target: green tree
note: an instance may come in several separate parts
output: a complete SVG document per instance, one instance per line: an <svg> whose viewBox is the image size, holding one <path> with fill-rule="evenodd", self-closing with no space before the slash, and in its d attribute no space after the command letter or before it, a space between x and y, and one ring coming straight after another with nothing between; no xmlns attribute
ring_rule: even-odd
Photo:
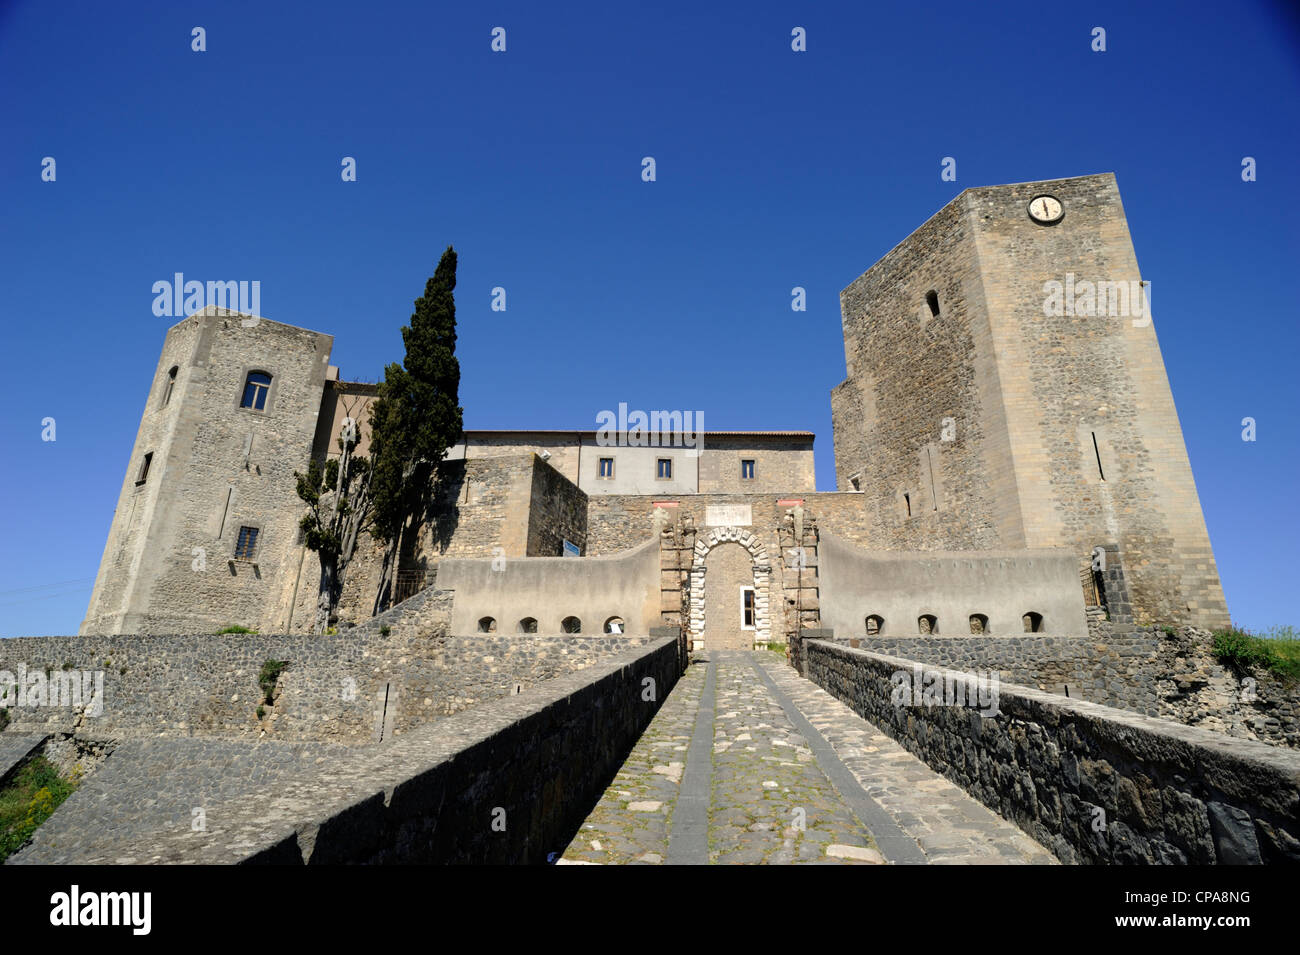
<svg viewBox="0 0 1300 955"><path fill-rule="evenodd" d="M306 474L295 472L298 496L308 505L308 511L301 519L305 545L318 554L321 571L317 607L313 632L320 634L326 632L335 614L342 589L344 573L353 556L358 533L372 525L374 511L371 485L373 472L369 459L354 454L361 438L361 431L352 414L353 409L344 403L344 428L338 440L341 455L323 462L313 457Z"/></svg>
<svg viewBox="0 0 1300 955"><path fill-rule="evenodd" d="M401 328L405 347L405 361L388 365L371 413L371 441L373 516L372 534L386 546L375 612L382 610L389 602L404 528L426 497L435 468L462 436L463 411L458 402L460 367L455 354L456 330L454 291L456 283L457 254L449 245L426 284L424 295L415 301L410 324Z"/></svg>

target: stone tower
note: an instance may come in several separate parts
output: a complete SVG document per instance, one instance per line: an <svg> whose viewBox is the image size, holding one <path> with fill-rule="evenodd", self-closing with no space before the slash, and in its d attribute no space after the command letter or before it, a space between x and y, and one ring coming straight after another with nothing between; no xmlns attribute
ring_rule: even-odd
<svg viewBox="0 0 1300 955"><path fill-rule="evenodd" d="M303 509L296 497L293 472L304 468L311 452L332 345L332 336L209 307L169 329L148 396L81 633L209 633L231 623L272 630L277 624L278 609L297 577L297 520Z"/></svg>
<svg viewBox="0 0 1300 955"><path fill-rule="evenodd" d="M874 547L901 550L1071 547L1085 568L1094 546L1118 544L1138 622L1184 622L1213 628L1228 624L1228 613L1115 178L1108 174L965 190L841 293L847 377L831 394L839 490L861 490Z"/></svg>

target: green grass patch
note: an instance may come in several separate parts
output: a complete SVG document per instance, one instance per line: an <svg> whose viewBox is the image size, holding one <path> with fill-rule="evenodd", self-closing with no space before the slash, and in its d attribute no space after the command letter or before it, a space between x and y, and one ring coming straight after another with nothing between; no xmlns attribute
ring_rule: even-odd
<svg viewBox="0 0 1300 955"><path fill-rule="evenodd" d="M264 662L259 674L258 683L263 692L265 703L272 703L272 695L279 677L288 665L288 661L280 661L269 659Z"/></svg>
<svg viewBox="0 0 1300 955"><path fill-rule="evenodd" d="M1224 662L1238 666L1257 666L1275 673L1291 681L1300 680L1300 639L1292 626L1271 628L1263 634L1258 635L1234 626L1226 630L1218 631L1213 634L1213 650L1217 658Z"/></svg>
<svg viewBox="0 0 1300 955"><path fill-rule="evenodd" d="M257 634L256 630L247 628L239 625L231 625L221 630L217 631L217 635L232 634Z"/></svg>
<svg viewBox="0 0 1300 955"><path fill-rule="evenodd" d="M34 832L77 787L77 779L65 779L43 756L37 756L18 770L11 782L0 791L0 862L20 848Z"/></svg>

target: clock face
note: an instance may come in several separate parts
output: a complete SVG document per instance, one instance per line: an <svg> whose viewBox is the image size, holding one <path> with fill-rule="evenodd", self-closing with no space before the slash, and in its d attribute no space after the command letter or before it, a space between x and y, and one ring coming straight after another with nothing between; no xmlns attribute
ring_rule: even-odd
<svg viewBox="0 0 1300 955"><path fill-rule="evenodd" d="M1055 223L1063 217L1063 207L1059 200L1049 195L1040 195L1031 200L1028 207L1030 217L1040 223Z"/></svg>

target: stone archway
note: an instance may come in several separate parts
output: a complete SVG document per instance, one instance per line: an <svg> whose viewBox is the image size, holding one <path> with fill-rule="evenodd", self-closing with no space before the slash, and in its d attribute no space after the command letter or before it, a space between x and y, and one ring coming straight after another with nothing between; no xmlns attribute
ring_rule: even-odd
<svg viewBox="0 0 1300 955"><path fill-rule="evenodd" d="M752 643L769 642L771 637L769 598L770 592L771 566L767 552L756 535L747 529L738 527L716 527L697 537L692 562L689 595L689 633L696 647L708 648L706 609L706 560L713 549L723 543L736 543L747 552L752 563L752 581L755 599L755 628L752 632ZM724 594L721 605L725 614L729 603ZM739 616L739 594L737 594L737 604L734 612Z"/></svg>

